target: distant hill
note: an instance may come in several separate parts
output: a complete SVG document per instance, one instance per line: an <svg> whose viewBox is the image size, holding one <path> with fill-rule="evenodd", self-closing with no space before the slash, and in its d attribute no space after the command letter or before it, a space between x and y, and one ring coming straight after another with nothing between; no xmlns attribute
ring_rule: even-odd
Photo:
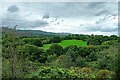
<svg viewBox="0 0 120 80"><path fill-rule="evenodd" d="M27 37L40 36L47 37L60 36L65 36L71 33L59 33L47 32L40 30L16 30L17 37L18 36L23 36L21 37L27 36ZM6 27L2 27L2 32L8 32L12 29L10 29Z"/></svg>

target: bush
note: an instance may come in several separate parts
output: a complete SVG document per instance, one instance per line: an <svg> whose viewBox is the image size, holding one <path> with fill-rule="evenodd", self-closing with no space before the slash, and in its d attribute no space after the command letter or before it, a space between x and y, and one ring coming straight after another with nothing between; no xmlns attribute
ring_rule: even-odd
<svg viewBox="0 0 120 80"><path fill-rule="evenodd" d="M75 62L72 61L72 57L68 55L63 55L59 56L56 60L52 62L53 67L54 66L66 68L70 68L72 66L76 66Z"/></svg>
<svg viewBox="0 0 120 80"><path fill-rule="evenodd" d="M75 61L76 65L76 66L81 67L85 67L86 65L85 61L86 62L85 58L83 58L80 56L79 55L76 59L76 63Z"/></svg>
<svg viewBox="0 0 120 80"><path fill-rule="evenodd" d="M97 59L96 53L94 52L92 52L92 54L91 52L89 56L88 54L88 60L91 61L96 61Z"/></svg>
<svg viewBox="0 0 120 80"><path fill-rule="evenodd" d="M38 62L44 63L47 59L47 58L43 49L39 47L32 45L26 44L28 45L24 45L23 48L23 53L24 53L26 58L30 59L32 61L40 61Z"/></svg>
<svg viewBox="0 0 120 80"><path fill-rule="evenodd" d="M81 68L80 71L80 78L91 78L92 74L92 69L91 68L83 67L85 68Z"/></svg>
<svg viewBox="0 0 120 80"><path fill-rule="evenodd" d="M59 36L55 36L49 40L51 41L49 42L53 43L57 43L61 42L61 38Z"/></svg>
<svg viewBox="0 0 120 80"><path fill-rule="evenodd" d="M47 51L48 54L51 55L56 54L57 56L61 56L59 55L63 54L63 47L57 44L54 44L51 46L50 47Z"/></svg>
<svg viewBox="0 0 120 80"><path fill-rule="evenodd" d="M96 75L98 79L99 78L113 78L114 73L110 72L112 71L105 70L102 70L98 71Z"/></svg>
<svg viewBox="0 0 120 80"><path fill-rule="evenodd" d="M40 47L44 46L43 45L40 38L23 38L23 41L27 44L35 45Z"/></svg>
<svg viewBox="0 0 120 80"><path fill-rule="evenodd" d="M57 59L57 55L55 54L51 55L48 55L47 60L48 64L49 63Z"/></svg>
<svg viewBox="0 0 120 80"><path fill-rule="evenodd" d="M88 56L91 52L89 47L79 47L79 56L80 54L83 58L84 57Z"/></svg>
<svg viewBox="0 0 120 80"><path fill-rule="evenodd" d="M90 80L92 80L92 78L96 78L95 74L93 72L95 71L90 68L87 67L81 68L80 67L72 67L69 69L74 70L77 75L80 78L80 80L82 79L82 80L86 80L87 78L88 80L90 79ZM91 79L90 78L91 78Z"/></svg>
<svg viewBox="0 0 120 80"><path fill-rule="evenodd" d="M73 71L75 70L70 70L62 68L54 67L49 67L41 66L40 69L35 72L34 72L31 74L30 74L29 78L52 78L50 79L57 78L77 78L77 74Z"/></svg>

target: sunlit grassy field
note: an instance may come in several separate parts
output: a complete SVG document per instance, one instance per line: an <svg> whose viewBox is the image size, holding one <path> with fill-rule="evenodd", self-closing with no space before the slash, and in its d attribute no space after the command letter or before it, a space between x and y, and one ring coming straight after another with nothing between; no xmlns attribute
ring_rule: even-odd
<svg viewBox="0 0 120 80"><path fill-rule="evenodd" d="M57 44L63 47L63 48L71 45L75 45L79 47L80 46L87 46L87 43L85 41L79 40L64 40L59 43L55 43ZM45 49L49 49L52 44L44 44L43 47Z"/></svg>

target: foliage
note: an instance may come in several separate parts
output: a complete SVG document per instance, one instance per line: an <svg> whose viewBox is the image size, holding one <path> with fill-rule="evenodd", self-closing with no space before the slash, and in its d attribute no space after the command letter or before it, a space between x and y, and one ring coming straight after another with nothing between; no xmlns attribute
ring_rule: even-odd
<svg viewBox="0 0 120 80"><path fill-rule="evenodd" d="M10 34L3 34L2 40L2 44L3 68L3 77L8 77L6 78L12 77L13 74L15 78L16 77L24 77L24 75L28 78L77 78L111 78L115 75L114 71L119 70L117 66L118 66L118 57L117 59L118 54L117 43L118 45L117 39L119 38L115 35L108 36L98 35L94 35L70 34L64 37L55 36L51 38L47 37L43 37L37 36L26 38L15 36L15 34L14 29L12 33L11 31ZM57 66L55 67L49 67L51 66Z"/></svg>
<svg viewBox="0 0 120 80"><path fill-rule="evenodd" d="M53 67L49 67L41 66L39 70L37 72L33 72L29 77L30 78L49 78L53 79L54 78L69 78L67 79L72 78L77 78L77 74L72 70L65 69L63 68Z"/></svg>
<svg viewBox="0 0 120 80"><path fill-rule="evenodd" d="M70 55L72 57L72 61L76 62L75 61L75 60L79 53L79 50L77 46L75 45L71 45L73 46L69 46L63 51L66 51L66 55Z"/></svg>
<svg viewBox="0 0 120 80"><path fill-rule="evenodd" d="M85 67L86 66L86 62L85 64L86 60L87 59L83 58L77 54L73 51L72 50L68 50L66 54L64 55L59 56L58 58L53 61L52 61L51 65L65 68L69 68L73 66L74 67Z"/></svg>
<svg viewBox="0 0 120 80"><path fill-rule="evenodd" d="M83 68L75 68L75 72L77 73L80 78L92 78L92 73L93 75L92 70L93 69L85 67Z"/></svg>
<svg viewBox="0 0 120 80"><path fill-rule="evenodd" d="M49 67L47 66L40 66L38 70L35 71L28 75L26 76L29 78L36 78L47 79L45 78L50 79L54 79L58 78L63 79L76 79L74 80L81 79L86 79L84 80L88 79L92 80L94 77L94 79L101 78L99 79L108 78L110 79L111 77L112 79L115 74L114 72L107 70L99 70L97 71L90 68L84 67L86 68L72 67L69 69L56 67L54 66Z"/></svg>
<svg viewBox="0 0 120 80"><path fill-rule="evenodd" d="M62 53L63 55L63 47L61 47L61 46L57 44L53 44L47 51L48 54L50 55L57 54L55 55L60 56Z"/></svg>
<svg viewBox="0 0 120 80"><path fill-rule="evenodd" d="M82 67L80 68L85 67L87 66L86 61L86 59L80 56L77 57L75 62L77 67Z"/></svg>
<svg viewBox="0 0 120 80"><path fill-rule="evenodd" d="M52 62L53 67L54 66L66 68L70 68L72 66L76 66L75 62L72 61L72 57L69 55L62 55L58 57L59 58Z"/></svg>
<svg viewBox="0 0 120 80"><path fill-rule="evenodd" d="M2 53L3 59L3 63L2 65L4 66L1 66L5 68L3 68L3 72L2 74L3 78L20 78L24 77L25 71L26 68L25 68L24 64L26 61L24 57L22 56L24 56L18 47L19 46L21 47L23 44L22 40L17 36L14 34L16 33L15 29L11 29L7 32L9 33L3 34L3 38L2 40L3 44L2 42L3 47L3 51L2 49L3 55Z"/></svg>
<svg viewBox="0 0 120 80"><path fill-rule="evenodd" d="M42 47L43 45L40 38L23 38L23 41L27 44L35 45L39 47Z"/></svg>
<svg viewBox="0 0 120 80"><path fill-rule="evenodd" d="M46 44L50 44L51 43L49 38L47 38L41 41L43 42L41 43Z"/></svg>
<svg viewBox="0 0 120 80"><path fill-rule="evenodd" d="M85 41L79 40L62 40L61 42L57 43L55 44L57 44L63 47L63 48L73 45L75 45L79 47L80 46L87 46L87 43ZM44 44L43 47L45 49L49 49L52 44Z"/></svg>
<svg viewBox="0 0 120 80"><path fill-rule="evenodd" d="M65 35L64 40L75 39L80 40L87 41L87 45L101 45L103 42L111 40L117 40L118 38L118 36L114 35L109 36L111 37L100 35L92 35L94 34L90 35L86 35L80 34L81 35L75 34L70 34L66 36Z"/></svg>
<svg viewBox="0 0 120 80"><path fill-rule="evenodd" d="M37 61L43 63L47 60L47 56L46 58L47 55L46 55L44 50L42 48L32 45L27 44L23 46L23 52L27 58L28 57L31 61Z"/></svg>
<svg viewBox="0 0 120 80"><path fill-rule="evenodd" d="M79 55L83 56L81 57L86 57L87 56L91 53L89 48L87 47L79 47Z"/></svg>
<svg viewBox="0 0 120 80"><path fill-rule="evenodd" d="M97 59L96 52L92 52L92 54L91 52L89 56L88 54L88 61L92 62L90 61L96 61Z"/></svg>
<svg viewBox="0 0 120 80"><path fill-rule="evenodd" d="M51 55L50 54L47 58L47 62L49 63L57 59L57 55L55 54Z"/></svg>
<svg viewBox="0 0 120 80"><path fill-rule="evenodd" d="M49 40L51 41L49 42L53 43L57 43L61 42L61 38L59 36L55 36Z"/></svg>
<svg viewBox="0 0 120 80"><path fill-rule="evenodd" d="M112 46L109 48L99 52L95 55L97 55L97 59L98 63L97 61L98 65L98 68L101 69L109 69L107 70L111 69L109 70L115 70L117 66L116 61L117 63L117 59L118 51L117 47L113 46Z"/></svg>
<svg viewBox="0 0 120 80"><path fill-rule="evenodd" d="M107 70L101 70L99 71L98 71L96 75L98 79L99 78L114 78L112 77L116 74L112 72Z"/></svg>

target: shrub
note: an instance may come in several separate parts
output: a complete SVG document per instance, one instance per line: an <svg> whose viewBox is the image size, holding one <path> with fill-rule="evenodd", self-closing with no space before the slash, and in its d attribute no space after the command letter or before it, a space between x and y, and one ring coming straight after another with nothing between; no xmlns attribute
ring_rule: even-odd
<svg viewBox="0 0 120 80"><path fill-rule="evenodd" d="M57 61L53 61L52 64L52 65L65 68L70 68L72 66L76 66L75 62L72 61L72 57L68 55L62 55L58 57L59 58L55 60Z"/></svg>
<svg viewBox="0 0 120 80"><path fill-rule="evenodd" d="M92 52L92 54L91 52L89 56L88 54L88 57L89 61L96 61L97 59L96 53L94 52Z"/></svg>
<svg viewBox="0 0 120 80"><path fill-rule="evenodd" d="M82 58L81 56L79 56L77 57L75 63L76 61L76 66L81 67L81 68L86 66L86 65L85 61L86 62L85 58Z"/></svg>
<svg viewBox="0 0 120 80"><path fill-rule="evenodd" d="M114 73L110 72L112 71L105 70L102 70L98 71L96 75L98 79L99 78L113 78Z"/></svg>
<svg viewBox="0 0 120 80"><path fill-rule="evenodd" d="M54 67L49 67L41 66L40 69L35 72L32 73L32 75L31 73L29 77L32 78L53 78L51 79L56 78L77 78L77 74L73 71L75 70L70 70L62 68Z"/></svg>
<svg viewBox="0 0 120 80"><path fill-rule="evenodd" d="M63 54L63 47L57 44L54 44L51 46L50 47L47 51L48 54L51 55L56 54L57 56L61 56L59 55Z"/></svg>
<svg viewBox="0 0 120 80"><path fill-rule="evenodd" d="M24 54L24 56L32 61L38 61L42 63L44 63L46 60L47 59L44 51L42 48L32 45L26 44L28 45L25 45L23 46L23 50L22 50Z"/></svg>
<svg viewBox="0 0 120 80"><path fill-rule="evenodd" d="M35 45L40 47L44 46L43 45L40 38L23 38L23 41L27 44Z"/></svg>
<svg viewBox="0 0 120 80"><path fill-rule="evenodd" d="M77 77L87 80L85 79L91 78L95 78L95 74L94 76L93 71L91 68L86 67L82 68L78 67L71 67L70 69L75 71L75 73L79 76Z"/></svg>
<svg viewBox="0 0 120 80"><path fill-rule="evenodd" d="M57 43L61 42L61 38L59 36L55 36L49 40L51 41L49 42L53 43Z"/></svg>

